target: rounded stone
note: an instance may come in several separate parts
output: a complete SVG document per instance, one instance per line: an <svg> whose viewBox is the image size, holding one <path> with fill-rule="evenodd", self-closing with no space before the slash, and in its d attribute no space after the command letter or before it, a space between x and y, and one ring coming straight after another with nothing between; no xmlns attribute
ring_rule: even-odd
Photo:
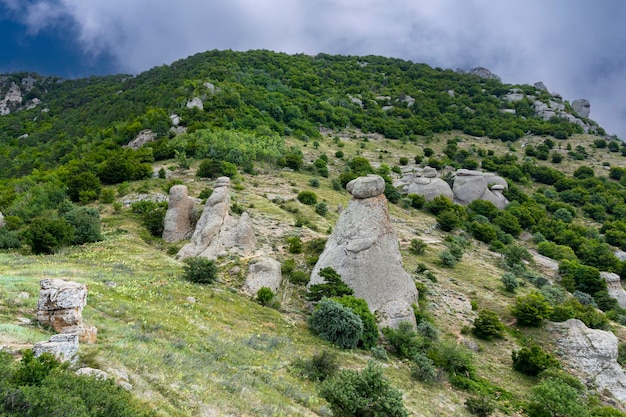
<svg viewBox="0 0 626 417"><path fill-rule="evenodd" d="M385 188L385 183L382 177L370 174L364 177L360 177L351 181L347 184L346 188L354 198L361 199L375 197L382 194Z"/></svg>
<svg viewBox="0 0 626 417"><path fill-rule="evenodd" d="M230 178L228 177L220 177L216 179L215 183L215 187L231 186L230 185Z"/></svg>

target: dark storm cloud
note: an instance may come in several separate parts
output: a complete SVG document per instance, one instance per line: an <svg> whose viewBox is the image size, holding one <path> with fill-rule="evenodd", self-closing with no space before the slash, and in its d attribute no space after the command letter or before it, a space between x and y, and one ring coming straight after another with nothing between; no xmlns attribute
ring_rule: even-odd
<svg viewBox="0 0 626 417"><path fill-rule="evenodd" d="M89 55L109 54L120 71L137 72L202 51L213 49L243 50L261 48L292 53L301 52L313 54L320 52L356 55L373 54L403 58L445 68L486 66L508 83L531 83L542 80L552 92L560 92L566 99L587 98L592 102L592 117L608 130L626 139L626 102L622 97L626 91L626 31L621 23L626 20L626 3L619 0L592 2L585 0L464 0L231 0L227 2L192 0L29 0L0 0L34 35L43 31L70 31L76 34L76 43Z"/></svg>

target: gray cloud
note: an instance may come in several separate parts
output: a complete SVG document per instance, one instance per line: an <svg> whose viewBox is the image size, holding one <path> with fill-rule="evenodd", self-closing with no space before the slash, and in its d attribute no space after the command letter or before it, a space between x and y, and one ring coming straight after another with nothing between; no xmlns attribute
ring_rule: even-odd
<svg viewBox="0 0 626 417"><path fill-rule="evenodd" d="M107 54L113 57L120 71L137 72L203 51L213 49L247 50L261 48L292 53L301 52L315 54L320 52L357 55L370 54L398 57L445 68L486 66L510 83L531 83L542 80L552 91L560 92L566 99L588 98L593 106L591 116L609 131L626 139L626 101L622 97L626 91L626 31L621 23L626 19L626 4L620 0L593 2L586 0L465 0L393 0L232 0L225 2L194 0L33 0L26 2L14 0L0 0L7 7L15 11L33 34L50 29L76 32L78 45L89 55Z"/></svg>

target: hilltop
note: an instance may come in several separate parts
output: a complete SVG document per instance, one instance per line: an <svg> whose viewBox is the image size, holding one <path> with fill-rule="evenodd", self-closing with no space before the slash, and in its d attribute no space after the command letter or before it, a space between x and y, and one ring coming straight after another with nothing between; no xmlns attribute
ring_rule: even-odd
<svg viewBox="0 0 626 417"><path fill-rule="evenodd" d="M487 397L498 415L519 415L538 396L536 387L564 379L526 375L514 369L511 352L536 345L561 362L565 370L587 382L557 343L556 330L547 320L581 319L588 327L611 330L623 344L626 310L610 298L599 270L623 275L626 267L615 254L625 249L626 147L564 99L539 85L508 85L495 78L380 57L311 56L256 52L210 51L139 74L64 80L28 74L8 74L1 77L0 97L7 97L0 121L0 208L6 225L0 229L0 345L15 353L52 334L34 321L40 278L56 277L89 284L85 321L99 329L96 345L81 345L79 364L127 376L135 396L160 415L330 415L329 405L319 393L319 383L303 377L298 362L326 350L337 354L343 369L364 369L370 359L381 363L390 383L402 391L406 408L414 415L471 415L464 402ZM326 241L351 197L344 187L349 180L370 173L381 175L404 266L421 293L416 315L421 343L467 361L465 372L450 371L442 358L428 352L439 371L435 381L420 382L413 356L402 358L389 334L383 348L343 350L312 334L307 323L313 307L306 299L306 282ZM217 258L218 282L206 286L183 280L185 264L175 257L186 241L170 243L162 241L163 201L172 185L185 184L198 209L215 186L215 177L231 176L231 214L249 213L259 242L250 256L225 255ZM403 178L436 167L439 178L450 183L457 169L489 171L507 180L507 207L501 211L479 203L467 207L442 199L428 202L401 194ZM267 255L283 263L283 280L271 309L242 291L248 264ZM524 326L510 308L521 298L537 292L549 308L538 326ZM625 405L591 384L573 393L595 415L618 415L599 408L602 402L621 410ZM34 237L43 219L58 219L73 228L73 238L39 245ZM504 325L500 337L484 341L473 330L481 311L491 311ZM99 223L99 232L77 233L78 212ZM312 191L327 210L300 202L299 192ZM291 245L302 242L301 252Z"/></svg>

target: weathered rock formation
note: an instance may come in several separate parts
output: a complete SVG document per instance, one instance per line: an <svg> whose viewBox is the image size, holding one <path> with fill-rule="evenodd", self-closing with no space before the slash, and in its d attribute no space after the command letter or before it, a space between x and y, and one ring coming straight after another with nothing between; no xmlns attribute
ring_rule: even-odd
<svg viewBox="0 0 626 417"><path fill-rule="evenodd" d="M416 324L412 306L417 301L418 293L412 279L403 268L396 235L390 221L387 200L384 195L384 180L378 175L369 175L352 180L346 187L353 197L346 209L342 212L332 233L312 272L310 285L324 282L318 273L322 268L331 267L341 275L343 281L354 290L355 296L367 300L370 309L377 314L381 327L396 327L401 322L406 321Z"/></svg>
<svg viewBox="0 0 626 417"><path fill-rule="evenodd" d="M456 172L456 176L452 188L455 203L463 205L467 205L476 200L484 200L492 202L497 208L504 209L508 202L502 193L507 184L505 180L492 174L485 175L479 171L461 169Z"/></svg>
<svg viewBox="0 0 626 417"><path fill-rule="evenodd" d="M620 276L614 273L606 272L600 272L601 277L606 281L607 285L607 289L610 296L616 299L621 308L626 308L626 292L622 286Z"/></svg>
<svg viewBox="0 0 626 417"><path fill-rule="evenodd" d="M501 82L501 78L495 74L492 73L489 69L482 67L477 67L469 70L469 74L476 75L482 78L487 79L494 79Z"/></svg>
<svg viewBox="0 0 626 417"><path fill-rule="evenodd" d="M188 238L192 235L195 218L195 205L194 200L187 195L187 187L183 185L174 185L169 192L169 197L168 208L164 220L164 228L162 237L165 242L177 242Z"/></svg>
<svg viewBox="0 0 626 417"><path fill-rule="evenodd" d="M5 220L3 215L0 211L0 227L4 227L6 223L5 224Z"/></svg>
<svg viewBox="0 0 626 417"><path fill-rule="evenodd" d="M153 142L157 137L156 133L149 129L144 129L137 134L137 136L126 145L124 147L130 148L134 150L137 150L144 146L146 143Z"/></svg>
<svg viewBox="0 0 626 417"><path fill-rule="evenodd" d="M534 83L534 87L538 90L542 91L546 91L547 92L548 90L544 83L541 81Z"/></svg>
<svg viewBox="0 0 626 417"><path fill-rule="evenodd" d="M38 320L41 324L50 326L57 332L63 334L77 334L81 341L89 343L94 343L96 338L97 330L95 327L83 327L82 312L87 300L87 289L86 285L74 282L57 279L44 279L40 281L40 291L36 315Z"/></svg>
<svg viewBox="0 0 626 417"><path fill-rule="evenodd" d="M6 115L17 109L22 103L22 96L21 91L18 85L12 82L8 90L2 99L0 99L0 115Z"/></svg>
<svg viewBox="0 0 626 417"><path fill-rule="evenodd" d="M586 118L589 117L590 113L590 102L586 99L577 99L579 100L574 100L571 104L574 111L575 111L581 116Z"/></svg>
<svg viewBox="0 0 626 417"><path fill-rule="evenodd" d="M203 110L203 103L202 99L198 97L195 97L193 98L187 102L186 107L189 109L198 108L196 109Z"/></svg>
<svg viewBox="0 0 626 417"><path fill-rule="evenodd" d="M427 166L422 171L421 177L415 174L408 174L402 178L402 182L406 184L403 188L403 192L407 194L416 194L424 196L428 202L438 196L442 195L452 200L453 198L453 193L451 188L447 182L437 177L437 171L433 168Z"/></svg>
<svg viewBox="0 0 626 417"><path fill-rule="evenodd" d="M580 320L571 319L561 323L551 323L549 328L557 334L554 339L566 362L573 371L583 377L586 382L596 387L597 391L607 391L622 403L626 402L626 372L617 361L618 351L618 338L609 331L589 329Z"/></svg>
<svg viewBox="0 0 626 417"><path fill-rule="evenodd" d="M251 295L256 295L260 288L265 287L269 287L275 294L278 290L282 281L281 268L281 264L276 260L269 258L262 258L255 262L250 264L244 286L244 290Z"/></svg>
<svg viewBox="0 0 626 417"><path fill-rule="evenodd" d="M44 353L49 353L56 357L58 360L63 362L68 361L72 363L76 362L78 358L79 336L75 333L70 334L60 334L52 335L49 341L36 343L33 347L33 352L35 356L39 356Z"/></svg>
<svg viewBox="0 0 626 417"><path fill-rule="evenodd" d="M199 256L215 259L219 256L232 252L242 256L248 255L256 245L256 240L251 219L245 211L239 219L229 214L230 202L230 179L226 177L221 177L216 180L214 191L207 200L202 215L198 221L190 242L179 251L178 257L182 259Z"/></svg>

